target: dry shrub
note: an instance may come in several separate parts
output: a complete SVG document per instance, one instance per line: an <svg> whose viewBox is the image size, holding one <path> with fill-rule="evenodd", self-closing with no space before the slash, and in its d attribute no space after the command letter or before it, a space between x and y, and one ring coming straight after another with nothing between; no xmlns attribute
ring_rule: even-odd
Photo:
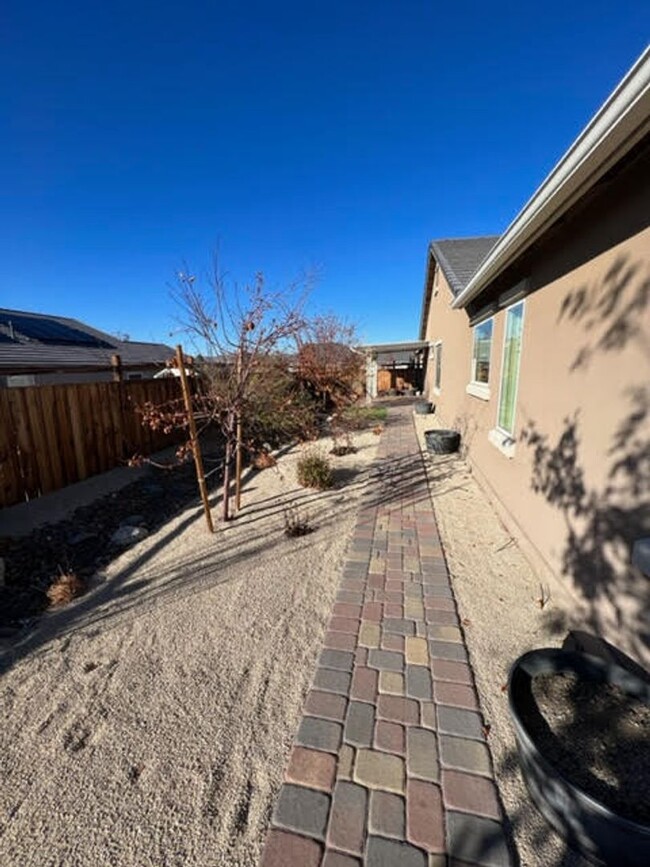
<svg viewBox="0 0 650 867"><path fill-rule="evenodd" d="M253 458L253 466L259 470L273 467L277 464L277 460L270 452L262 451L255 454Z"/></svg>
<svg viewBox="0 0 650 867"><path fill-rule="evenodd" d="M287 537L294 538L304 536L313 532L315 528L311 524L308 517L303 518L297 509L290 508L285 511L284 518L284 532Z"/></svg>
<svg viewBox="0 0 650 867"><path fill-rule="evenodd" d="M58 607L67 604L75 598L83 594L86 589L86 583L72 572L61 572L51 585L47 591L47 596L49 601L50 607Z"/></svg>
<svg viewBox="0 0 650 867"><path fill-rule="evenodd" d="M379 424L372 428L372 433L377 436L381 435L383 431L384 427L383 425Z"/></svg>
<svg viewBox="0 0 650 867"><path fill-rule="evenodd" d="M299 459L297 465L297 476L299 484L305 487L310 487L319 490L325 490L332 487L333 483L333 476L329 460L321 453L317 451L310 451L302 455Z"/></svg>
<svg viewBox="0 0 650 867"><path fill-rule="evenodd" d="M358 449L352 445L336 445L331 449L330 454L337 456L344 456L357 453Z"/></svg>

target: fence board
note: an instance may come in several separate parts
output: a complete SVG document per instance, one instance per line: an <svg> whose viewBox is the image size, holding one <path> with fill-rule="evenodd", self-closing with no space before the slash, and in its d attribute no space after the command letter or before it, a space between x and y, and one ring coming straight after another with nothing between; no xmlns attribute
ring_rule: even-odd
<svg viewBox="0 0 650 867"><path fill-rule="evenodd" d="M179 398L179 381L171 380L69 384L0 389L0 507L8 506L60 488L121 464L135 453L147 455L179 440L178 435L166 435L143 426L137 409L148 401L158 404Z"/></svg>
<svg viewBox="0 0 650 867"><path fill-rule="evenodd" d="M49 490L57 490L65 485L61 464L59 442L59 432L55 424L54 413L54 403L53 386L43 386L39 393L42 417L41 429L43 446L47 451L47 461L49 472Z"/></svg>
<svg viewBox="0 0 650 867"><path fill-rule="evenodd" d="M75 459L75 479L81 479L85 478L90 474L87 468L87 466L82 417L76 385L71 385L65 392L68 405Z"/></svg>
<svg viewBox="0 0 650 867"><path fill-rule="evenodd" d="M25 497L38 496L41 487L37 463L35 457L35 450L29 425L29 419L26 407L25 397L21 389L16 388L3 391L9 405L9 417L7 426L15 438L16 452L20 469L20 477Z"/></svg>
<svg viewBox="0 0 650 867"><path fill-rule="evenodd" d="M50 449L45 428L45 415L42 402L40 389L33 389L25 394L25 402L34 448L34 454L38 470L41 493L47 493L55 489L52 470Z"/></svg>
<svg viewBox="0 0 650 867"><path fill-rule="evenodd" d="M9 402L4 391L0 389L0 502L5 500L19 502L22 490L21 475L18 451L15 444L15 434L11 422Z"/></svg>
<svg viewBox="0 0 650 867"><path fill-rule="evenodd" d="M113 462L117 456L112 454L111 443L110 444L111 434L109 424L109 419L106 402L110 398L107 392L106 384L102 383L95 384L97 402L95 419L97 438L100 445L100 450L101 472L105 471L111 468L114 464Z"/></svg>
<svg viewBox="0 0 650 867"><path fill-rule="evenodd" d="M59 440L60 455L64 477L64 484L68 485L76 481L77 477L72 430L68 405L65 392L56 390L54 395L55 401L55 417Z"/></svg>

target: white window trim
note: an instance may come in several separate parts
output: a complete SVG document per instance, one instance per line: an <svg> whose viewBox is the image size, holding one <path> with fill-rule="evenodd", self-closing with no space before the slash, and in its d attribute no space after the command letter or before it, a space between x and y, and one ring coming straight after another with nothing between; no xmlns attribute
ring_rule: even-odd
<svg viewBox="0 0 650 867"><path fill-rule="evenodd" d="M523 353L524 326L526 313L526 307L524 298L515 301L504 310L503 340L502 344L501 363L499 374L499 384L498 399L496 405L496 419L495 426L488 434L488 440L494 445L508 458L514 458L516 447L516 440L513 435L516 428L516 416L520 374L521 360ZM499 426L498 422L503 380L503 368L507 335L507 317L508 311L518 305L522 305L521 341L522 345L516 374L515 393L515 401L513 409L513 431L509 432Z"/></svg>
<svg viewBox="0 0 650 867"><path fill-rule="evenodd" d="M437 348L442 345L442 341L438 340L433 343L433 359L434 363L433 376L433 392L436 396L441 394L441 385L439 386L436 385L437 357ZM442 376L442 369L440 369L440 383Z"/></svg>
<svg viewBox="0 0 650 867"><path fill-rule="evenodd" d="M472 350L470 362L470 380L466 388L466 393L484 401L488 401L491 395L490 384L489 385L490 374L488 374L488 383L483 383L472 379L474 371L474 329L488 321L492 321L492 334L494 334L494 317L490 317L472 326ZM491 336L490 343L490 349L489 370L492 371L492 364L491 360L493 340Z"/></svg>
<svg viewBox="0 0 650 867"><path fill-rule="evenodd" d="M488 401L491 395L490 387L488 383L469 382L466 387L466 393L481 400Z"/></svg>
<svg viewBox="0 0 650 867"><path fill-rule="evenodd" d="M507 457L511 459L514 457L516 450L516 441L511 435L500 429L495 427L488 432L488 440L493 445Z"/></svg>

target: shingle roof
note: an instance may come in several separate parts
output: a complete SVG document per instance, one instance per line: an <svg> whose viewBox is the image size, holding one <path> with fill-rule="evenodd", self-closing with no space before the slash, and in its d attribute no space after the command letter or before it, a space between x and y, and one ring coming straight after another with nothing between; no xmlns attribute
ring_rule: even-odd
<svg viewBox="0 0 650 867"><path fill-rule="evenodd" d="M163 365L174 353L168 345L135 341L123 341L72 318L5 309L0 309L0 320L3 324L0 328L0 333L5 339L0 339L0 369L26 370L38 368L77 368L82 367L109 368L112 355L119 353L123 366ZM36 320L45 328L52 325L54 334L61 333L57 325L84 334L89 340L81 345L74 345L56 342L56 335L46 342L33 338L29 338L20 332L19 323L28 320ZM13 325L12 315L18 325Z"/></svg>
<svg viewBox="0 0 650 867"><path fill-rule="evenodd" d="M424 339L432 289L432 260L438 263L444 274L454 298L461 293L490 251L498 241L499 235L434 240L429 244L420 325L420 340Z"/></svg>
<svg viewBox="0 0 650 867"><path fill-rule="evenodd" d="M458 295L465 287L489 252L499 239L498 235L487 236L440 240L431 242L430 247L431 252L443 271L454 296Z"/></svg>

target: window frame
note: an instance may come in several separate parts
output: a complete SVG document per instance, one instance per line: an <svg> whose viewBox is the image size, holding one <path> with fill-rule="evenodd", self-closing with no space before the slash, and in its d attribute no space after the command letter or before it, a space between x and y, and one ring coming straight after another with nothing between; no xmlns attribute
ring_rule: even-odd
<svg viewBox="0 0 650 867"><path fill-rule="evenodd" d="M433 389L434 393L439 395L441 393L442 371L442 362L441 358L442 354L442 347L443 343L440 339L433 343L434 355L434 376Z"/></svg>
<svg viewBox="0 0 650 867"><path fill-rule="evenodd" d="M492 369L492 355L494 332L494 316L491 316L472 326L472 346L470 364L470 378L466 388L466 392L471 395L480 399L489 400L491 395L490 381L490 377ZM491 325L489 358L488 361L488 382L483 382L479 381L475 378L476 366L476 329L488 323Z"/></svg>
<svg viewBox="0 0 650 867"><path fill-rule="evenodd" d="M519 389L521 362L523 351L523 341L526 307L524 298L515 302L504 309L504 316L503 337L501 357L501 364L499 374L499 389L496 407L496 416L494 429L488 435L489 440L508 457L514 457L515 443L514 433L516 429L517 403ZM516 370L512 414L512 430L508 431L500 425L499 421L503 388L503 378L505 355L508 333L507 324L508 314L517 307L521 307L521 345Z"/></svg>

